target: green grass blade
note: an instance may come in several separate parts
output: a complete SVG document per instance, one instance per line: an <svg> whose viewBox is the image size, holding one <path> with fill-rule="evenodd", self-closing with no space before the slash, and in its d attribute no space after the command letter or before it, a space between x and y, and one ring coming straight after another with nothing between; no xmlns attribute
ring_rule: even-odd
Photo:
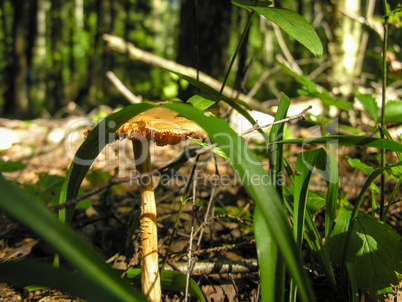
<svg viewBox="0 0 402 302"><path fill-rule="evenodd" d="M254 214L254 230L260 270L264 274L261 274L261 299L264 301L270 301L275 302L284 300L285 272L285 263L283 258L280 254L277 245L270 234L270 230L263 217L260 211L260 207L257 206ZM269 174L273 183L280 197L283 198L282 186L283 152L283 145L278 145L272 144L270 147L270 152L269 156L270 166ZM277 112L275 116L275 122L286 117L290 102L289 98L283 95L279 104ZM284 123L272 126L269 136L269 141L274 141L283 136Z"/></svg>
<svg viewBox="0 0 402 302"><path fill-rule="evenodd" d="M144 103L140 104L130 105L117 112L110 115L99 123L89 134L77 151L70 167L68 171L64 185L60 195L59 204L63 204L68 200L77 196L82 182L87 172L94 161L99 154L108 143L115 140L115 132L120 126L134 116L154 106ZM70 207L65 210L60 210L59 215L59 219L63 222L70 222L74 211L74 207Z"/></svg>
<svg viewBox="0 0 402 302"><path fill-rule="evenodd" d="M294 188L293 203L294 212L293 216L294 222L293 232L297 248L300 252L302 246L304 230L307 201L308 191L310 181L313 170L316 165L317 159L319 157L326 157L325 151L322 148L303 152L298 155L295 168L297 172L293 180ZM297 289L292 279L290 290L290 301L296 301L296 293Z"/></svg>
<svg viewBox="0 0 402 302"><path fill-rule="evenodd" d="M303 235L308 193L309 184L311 179L312 172L316 165L318 157L322 157L326 158L326 154L323 148L303 152L298 155L296 163L296 169L297 173L294 178L294 191L293 195L294 205L294 216L293 214L294 222L294 226L293 231L297 247L301 250Z"/></svg>
<svg viewBox="0 0 402 302"><path fill-rule="evenodd" d="M331 232L335 222L337 206L339 185L339 177L337 161L335 155L333 146L329 144L329 157L328 155L329 164L328 165L329 169L328 190L326 200L325 223L325 237L328 241L330 233Z"/></svg>
<svg viewBox="0 0 402 302"><path fill-rule="evenodd" d="M115 301L119 298L112 294L106 289L93 282L90 278L86 277L81 274L72 272L65 269L55 268L48 263L43 263L30 260L22 260L24 261L0 263L0 282L11 284L15 286L22 287L33 285L59 290L64 293L68 293L77 297L90 301L106 302Z"/></svg>
<svg viewBox="0 0 402 302"><path fill-rule="evenodd" d="M328 282L334 291L335 293L337 290L336 280L334 274L329 255L327 249L324 249L322 242L322 239L314 221L313 216L308 208L306 210L305 230L304 234L307 243L320 264L323 271Z"/></svg>
<svg viewBox="0 0 402 302"><path fill-rule="evenodd" d="M180 292L185 292L187 279L187 275L176 271L163 270L163 273L161 273L161 286L163 289ZM198 298L202 302L206 301L204 296L200 288L193 278L190 278L189 285L189 293L193 296ZM137 279L140 284L140 279L141 269L128 269L126 277L132 279Z"/></svg>
<svg viewBox="0 0 402 302"><path fill-rule="evenodd" d="M119 277L115 271L110 268L100 256L87 242L66 225L62 223L47 210L21 189L6 180L0 174L0 191L4 193L0 197L0 208L5 211L8 215L27 227L53 247L56 251L76 268L84 275L91 279L96 285L102 287L116 297L116 301L146 301L140 293Z"/></svg>
<svg viewBox="0 0 402 302"><path fill-rule="evenodd" d="M301 144L305 145L310 144L333 144L347 146L359 146L372 147L376 148L385 149L397 152L402 152L402 143L397 142L388 140L362 136L337 135L317 137L303 138L283 140L275 143L282 144Z"/></svg>
<svg viewBox="0 0 402 302"><path fill-rule="evenodd" d="M163 106L174 110L199 124L208 133L210 137L227 155L232 165L236 170L246 189L259 208L262 215L288 267L289 272L295 280L298 287L300 295L303 301L316 301L310 284L303 267L300 254L296 247L282 201L279 197L273 185L269 181L269 177L253 153L247 146L243 140L237 136L235 132L221 119L207 115L203 112L183 104L167 104Z"/></svg>

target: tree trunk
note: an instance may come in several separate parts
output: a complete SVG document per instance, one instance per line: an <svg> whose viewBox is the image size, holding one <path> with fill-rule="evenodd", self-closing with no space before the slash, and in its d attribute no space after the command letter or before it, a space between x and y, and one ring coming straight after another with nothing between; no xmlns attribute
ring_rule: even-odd
<svg viewBox="0 0 402 302"><path fill-rule="evenodd" d="M25 48L26 48L26 37L24 34L26 14L26 1L22 0L15 0L12 1L14 12L13 28L12 33L13 39L12 62L9 66L9 70L8 74L10 74L9 89L5 97L6 97L4 111L5 114L15 117L24 118L28 117L29 107L26 86L26 74L27 64Z"/></svg>
<svg viewBox="0 0 402 302"><path fill-rule="evenodd" d="M47 107L50 112L53 113L58 110L62 105L63 95L63 89L64 87L62 75L63 69L62 50L63 46L62 33L62 23L61 12L62 8L61 1L52 1L51 4L51 46L52 66L49 73L47 81L48 85L49 95L53 95L53 103L47 104Z"/></svg>
<svg viewBox="0 0 402 302"><path fill-rule="evenodd" d="M27 43L26 52L27 66L26 79L27 95L29 107L29 112L34 115L37 115L38 112L35 110L39 107L33 103L36 98L32 98L31 92L33 75L33 55L37 33L37 25L38 21L37 18L38 4L38 0L29 0L28 28Z"/></svg>
<svg viewBox="0 0 402 302"><path fill-rule="evenodd" d="M46 16L48 11L50 7L50 3L46 0L38 0L37 21L37 41L36 58L37 66L35 78L36 80L36 102L38 107L42 107L45 101L46 93L46 58L47 54L46 45Z"/></svg>
<svg viewBox="0 0 402 302"><path fill-rule="evenodd" d="M216 1L212 0L197 1L187 0L181 0L180 22L179 29L177 62L183 65L197 68L207 74L217 79L222 79L226 70L228 59L227 52L230 35L230 30L232 5L229 0ZM179 93L179 97L184 101L198 91L193 88L189 88Z"/></svg>
<svg viewBox="0 0 402 302"><path fill-rule="evenodd" d="M334 79L330 82L336 83L339 89L339 93L346 96L350 95L354 86L354 79L356 75L355 71L356 69L362 31L361 24L342 14L342 10L360 16L361 14L361 5L360 0L340 0L333 3L332 8L332 13L330 23L334 38L334 40L328 44L328 49L332 59L331 77Z"/></svg>

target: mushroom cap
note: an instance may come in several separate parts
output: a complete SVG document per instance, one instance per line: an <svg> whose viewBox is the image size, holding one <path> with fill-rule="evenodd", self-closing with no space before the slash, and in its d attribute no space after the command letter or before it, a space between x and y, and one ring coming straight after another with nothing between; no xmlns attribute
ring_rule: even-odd
<svg viewBox="0 0 402 302"><path fill-rule="evenodd" d="M145 138L150 141L154 141L159 146L164 146L168 144L173 145L177 144L187 139L188 136L198 139L203 139L207 137L207 133L196 123L181 116L175 111L162 107L155 107L137 115L121 126L116 132L116 137L125 137L132 140L140 140Z"/></svg>

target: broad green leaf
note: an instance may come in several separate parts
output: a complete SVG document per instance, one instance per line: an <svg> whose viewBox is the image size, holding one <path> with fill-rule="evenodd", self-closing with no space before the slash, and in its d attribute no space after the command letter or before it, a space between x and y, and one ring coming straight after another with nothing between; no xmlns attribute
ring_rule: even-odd
<svg viewBox="0 0 402 302"><path fill-rule="evenodd" d="M227 155L219 148L218 147L214 147L210 149L212 150L211 151L220 156L226 159L227 159ZM198 144L201 146L208 148L210 146L207 144L202 142L191 137L188 137L189 139Z"/></svg>
<svg viewBox="0 0 402 302"><path fill-rule="evenodd" d="M374 170L374 168L367 165L361 162L360 159L356 158L351 158L347 156L345 156L349 164L352 168L356 168L362 171L367 175L371 174ZM373 192L380 193L380 191L377 185L373 183L371 183L370 186L370 188Z"/></svg>
<svg viewBox="0 0 402 302"><path fill-rule="evenodd" d="M386 103L385 108L385 122L388 123L402 123L402 101L390 101Z"/></svg>
<svg viewBox="0 0 402 302"><path fill-rule="evenodd" d="M198 109L204 111L211 106L222 99L222 97L218 96L214 96L204 95L200 94L202 95L195 95L191 97L191 98L187 100L187 103L191 103L193 106L193 107Z"/></svg>
<svg viewBox="0 0 402 302"><path fill-rule="evenodd" d="M162 289L180 292L185 292L187 275L176 271L163 270L161 274L161 285ZM206 301L204 296L201 290L198 285L194 280L194 279L190 277L189 282L189 293L195 297L196 297L202 302ZM126 277L132 279L140 279L141 269L128 269Z"/></svg>
<svg viewBox="0 0 402 302"><path fill-rule="evenodd" d="M74 232L71 228L66 225L59 222L49 211L34 200L21 189L6 180L0 174L0 191L7 193L0 196L0 208L4 211L11 217L27 227L54 248L59 254L84 275L92 280L93 283L107 291L115 297L114 301L146 301L145 297L120 278L117 274L85 240Z"/></svg>
<svg viewBox="0 0 402 302"><path fill-rule="evenodd" d="M368 293L375 299L380 299L383 293L392 291L391 285L399 284L398 278L395 272L402 273L402 261L400 255L400 251L402 251L402 238L396 233L392 229L389 225L371 216L359 211L354 224L353 224L346 254L346 261L353 264L359 288L364 292ZM336 221L335 227L331 235L331 240L329 244L331 258L334 263L341 264L340 259L347 237L347 233L348 225L352 215L352 211L345 208L340 208Z"/></svg>
<svg viewBox="0 0 402 302"><path fill-rule="evenodd" d="M272 5L272 1L262 0L257 1L251 0L235 0L237 1L232 1L233 4L240 7L245 8L245 6L255 6L268 7L271 3Z"/></svg>
<svg viewBox="0 0 402 302"><path fill-rule="evenodd" d="M181 104L165 104L163 106L176 111L199 124L209 135L212 141L218 144L222 151L227 154L229 160L237 172L245 187L250 195L258 206L270 233L274 239L288 267L288 271L295 280L299 290L300 295L303 301L316 301L308 280L303 269L300 256L300 252L297 250L285 212L284 206L267 174L253 153L247 146L223 120L212 116L207 116L200 111L192 107ZM266 273L261 270L261 274Z"/></svg>
<svg viewBox="0 0 402 302"><path fill-rule="evenodd" d="M309 190L308 194L307 205L308 208L310 212L314 214L323 207L325 206L326 202L326 196L325 194L313 192ZM294 189L295 188L290 186L286 186L284 187L285 197L293 204Z"/></svg>
<svg viewBox="0 0 402 302"><path fill-rule="evenodd" d="M309 190L308 194L307 205L309 211L314 214L323 207L325 206L326 202L326 195L321 193L316 193ZM284 188L285 198L291 202L293 205L294 187L289 186L285 186Z"/></svg>
<svg viewBox="0 0 402 302"><path fill-rule="evenodd" d="M357 146L372 147L376 148L385 149L398 152L402 152L402 143L394 141L363 136L336 135L331 135L333 136L315 137L283 140L275 143L280 144L301 144L305 145L310 144L331 144L347 146Z"/></svg>
<svg viewBox="0 0 402 302"><path fill-rule="evenodd" d="M261 274L261 297L262 301L283 301L284 297L285 275L285 263L283 258L280 253L277 245L270 234L270 230L263 217L258 206L256 206L254 214L254 232L256 240L256 245L259 262L260 271L264 271L264 274ZM283 199L282 177L283 145L276 145L274 144L270 146L270 156L269 154L270 167L269 174L279 195L279 197ZM275 121L285 118L291 101L283 94L275 117ZM283 136L284 123L272 126L268 139L272 142Z"/></svg>
<svg viewBox="0 0 402 302"><path fill-rule="evenodd" d="M59 268L54 268L51 264L39 262L31 260L24 260L16 262L6 262L0 263L0 282L11 284L20 287L25 287L33 285L59 290L65 293L67 293L89 301L94 301L105 302L116 301L117 297L109 292L107 289L95 283L91 279L79 273L74 273L68 270Z"/></svg>
<svg viewBox="0 0 402 302"><path fill-rule="evenodd" d="M378 124L378 117L379 109L376 101L372 94L365 94L355 91L354 94L357 99L363 106L363 107L372 119L374 121Z"/></svg>
<svg viewBox="0 0 402 302"><path fill-rule="evenodd" d="M359 158L351 158L347 156L345 156L349 164L352 168L356 168L362 171L367 175L368 175L374 171L374 168L363 163L361 161Z"/></svg>
<svg viewBox="0 0 402 302"><path fill-rule="evenodd" d="M244 6L258 13L279 26L283 30L303 45L312 53L317 57L321 57L323 53L323 48L320 40L317 34L312 26L301 16L297 12L290 10L281 8L271 7L266 7L252 6Z"/></svg>
<svg viewBox="0 0 402 302"><path fill-rule="evenodd" d="M26 165L19 161L11 161L13 160L3 161L1 158L0 161L0 172L6 172L4 173L13 172L24 169L26 166Z"/></svg>

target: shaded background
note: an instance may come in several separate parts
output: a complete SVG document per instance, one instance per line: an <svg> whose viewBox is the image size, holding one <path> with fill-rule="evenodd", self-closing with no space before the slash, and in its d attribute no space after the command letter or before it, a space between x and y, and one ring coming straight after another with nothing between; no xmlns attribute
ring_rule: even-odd
<svg viewBox="0 0 402 302"><path fill-rule="evenodd" d="M0 112L2 116L25 119L38 117L61 116L68 104L74 108L86 112L102 104L114 107L128 104L106 77L106 71L113 71L134 94L153 101L172 99L178 96L184 100L195 91L184 92L179 82L167 73L138 61L130 61L123 55L108 50L101 36L105 33L119 36L148 52L201 70L221 81L248 17L246 12L232 5L230 1L147 0L0 0ZM275 2L276 6L289 8L300 13L314 26L322 41L325 54L322 59L315 59L306 49L284 34L285 43L305 74L310 74L312 79L333 92L347 97L356 86L375 88L372 83L379 82L381 77L381 37L376 31L381 32L382 26L379 18L384 10L376 1L354 1L353 8L344 0L333 1L287 0ZM247 94L258 82L260 86L254 97L262 102L276 98L279 92L283 91L292 97L297 96L297 85L275 66L275 55L282 55L284 48L278 42L278 33L273 28L271 23L263 18L254 18L249 35L229 79L229 85L241 89ZM390 49L396 62L402 61L400 54L401 31L399 25L401 21L396 19L390 27ZM400 81L400 70L390 70L389 84ZM360 16L368 16L372 23L368 26L357 21ZM391 9L395 7L398 1L389 1Z"/></svg>

